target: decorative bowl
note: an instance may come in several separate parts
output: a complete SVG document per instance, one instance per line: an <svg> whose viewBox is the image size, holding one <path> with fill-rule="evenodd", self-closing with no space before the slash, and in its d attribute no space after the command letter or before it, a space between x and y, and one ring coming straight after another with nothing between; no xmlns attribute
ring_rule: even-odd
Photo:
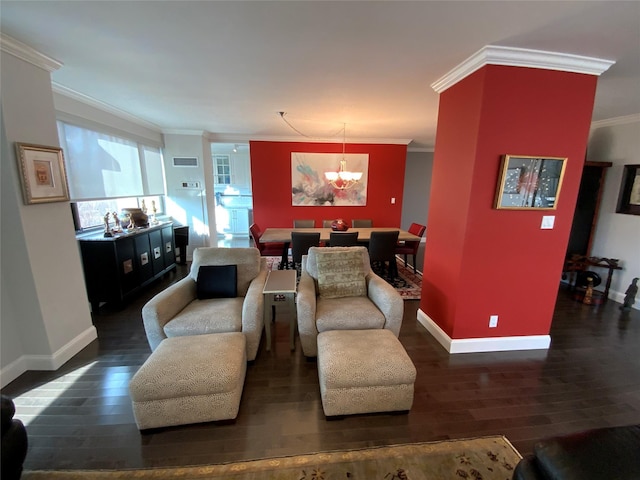
<svg viewBox="0 0 640 480"><path fill-rule="evenodd" d="M148 216L139 208L123 208L122 211L125 215L125 219L128 217L130 222L128 228L139 228L148 227L149 223Z"/></svg>
<svg viewBox="0 0 640 480"><path fill-rule="evenodd" d="M338 219L333 221L331 225L331 229L334 231L347 231L349 227L348 226L342 219Z"/></svg>

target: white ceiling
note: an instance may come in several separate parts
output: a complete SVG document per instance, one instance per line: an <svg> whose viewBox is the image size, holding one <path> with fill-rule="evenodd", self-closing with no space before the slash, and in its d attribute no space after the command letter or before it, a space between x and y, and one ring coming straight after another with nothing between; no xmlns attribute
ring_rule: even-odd
<svg viewBox="0 0 640 480"><path fill-rule="evenodd" d="M430 149L434 144L439 96L429 86L487 44L578 54L617 61L599 78L593 121L640 113L640 1L279 1L20 1L0 0L1 31L65 65L51 75L55 84L97 100L165 130L193 130L211 132L214 140L233 142L254 139L297 138L276 112L283 111L292 124L311 137L334 136L345 122L347 141L407 139L410 149Z"/></svg>

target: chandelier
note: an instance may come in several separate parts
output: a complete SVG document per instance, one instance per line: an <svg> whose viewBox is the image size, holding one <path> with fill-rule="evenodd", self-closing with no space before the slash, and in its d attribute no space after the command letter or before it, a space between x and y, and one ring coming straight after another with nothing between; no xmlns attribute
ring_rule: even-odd
<svg viewBox="0 0 640 480"><path fill-rule="evenodd" d="M329 171L324 174L327 181L336 189L345 190L352 187L362 178L363 174L362 172L356 172L348 171L346 167L346 158L345 154L346 140L346 124L343 124L343 146L342 157L338 171Z"/></svg>
<svg viewBox="0 0 640 480"><path fill-rule="evenodd" d="M342 158L339 163L339 167L338 171L329 171L324 173L325 178L330 185L335 188L341 190L345 190L351 188L359 182L363 176L363 172L354 172L347 170L345 148L346 150L346 123L343 123L342 134L343 132L342 153ZM305 134L293 126L285 117L286 113L281 111L277 113L289 127L297 133L305 137L310 138L310 136Z"/></svg>

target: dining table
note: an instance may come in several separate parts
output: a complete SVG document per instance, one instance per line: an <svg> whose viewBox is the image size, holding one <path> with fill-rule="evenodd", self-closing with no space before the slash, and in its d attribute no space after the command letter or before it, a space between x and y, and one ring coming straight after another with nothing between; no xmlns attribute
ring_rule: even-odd
<svg viewBox="0 0 640 480"><path fill-rule="evenodd" d="M288 252L291 241L291 232L314 233L320 233L320 242L329 242L331 233L344 233L339 231L335 231L330 228L266 228L259 240L260 243L284 243L279 269L287 268L288 262ZM356 228L349 228L346 232L358 232L358 243L365 245L369 242L372 232L399 231L398 241L421 241L421 237L399 228L391 227L358 227Z"/></svg>

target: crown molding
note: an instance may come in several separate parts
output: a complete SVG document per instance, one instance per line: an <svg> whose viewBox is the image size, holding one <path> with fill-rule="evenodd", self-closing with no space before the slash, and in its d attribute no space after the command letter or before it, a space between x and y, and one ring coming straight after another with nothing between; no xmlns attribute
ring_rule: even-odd
<svg viewBox="0 0 640 480"><path fill-rule="evenodd" d="M416 153L434 153L435 150L434 147L410 147L410 146L407 148L407 152Z"/></svg>
<svg viewBox="0 0 640 480"><path fill-rule="evenodd" d="M52 72L57 70L63 66L63 63L56 60L41 53L29 46L5 34L0 32L0 49L5 52L45 70L51 73Z"/></svg>
<svg viewBox="0 0 640 480"><path fill-rule="evenodd" d="M177 135L200 136L209 137L209 132L202 130L177 129L163 129L161 134L166 135L173 134Z"/></svg>
<svg viewBox="0 0 640 480"><path fill-rule="evenodd" d="M613 65L615 61L571 54L502 46L489 46L484 47L435 82L430 85L437 93L441 93L482 67L486 65L502 65L562 71L593 75L600 75Z"/></svg>
<svg viewBox="0 0 640 480"><path fill-rule="evenodd" d="M161 128L157 125L142 119L127 112L89 96L78 92L55 82L52 82L52 91L57 94L62 95L93 107L136 124L151 130L161 131Z"/></svg>
<svg viewBox="0 0 640 480"><path fill-rule="evenodd" d="M595 129L603 127L613 126L633 123L640 122L640 113L623 116L591 122L591 129Z"/></svg>
<svg viewBox="0 0 640 480"><path fill-rule="evenodd" d="M208 133L208 139L213 142L226 143L247 143L250 141L263 141L276 142L299 143L342 143L342 139L330 138L311 138L296 136L281 136L234 134ZM377 138L347 138L347 144L381 144L408 145L413 139Z"/></svg>

